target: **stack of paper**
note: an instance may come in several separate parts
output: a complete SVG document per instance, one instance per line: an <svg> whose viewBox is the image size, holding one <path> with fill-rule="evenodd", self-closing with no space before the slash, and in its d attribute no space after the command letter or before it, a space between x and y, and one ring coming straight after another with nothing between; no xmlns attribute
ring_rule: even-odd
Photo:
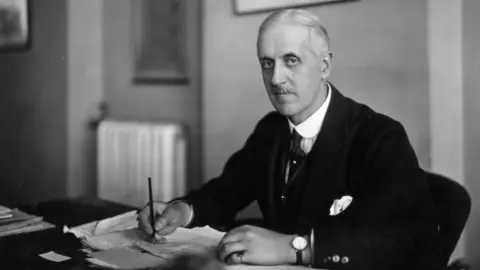
<svg viewBox="0 0 480 270"><path fill-rule="evenodd" d="M132 264L139 268L144 268L161 265L170 261L176 256L185 253L189 253L200 252L205 253L214 252L216 247L222 238L224 234L209 227L196 228L192 229L179 228L173 233L167 236L160 241L155 243L151 243L150 236L138 228L137 213L135 210L124 214L100 221L96 221L72 228L64 227L64 233L72 233L81 240L83 244L91 250L88 261L95 264L112 268L129 268Z"/></svg>
<svg viewBox="0 0 480 270"><path fill-rule="evenodd" d="M30 232L42 230L55 227L55 226L47 222L43 221L43 218L35 215L28 214L18 209L10 209L6 207L0 205L0 237L17 234Z"/></svg>

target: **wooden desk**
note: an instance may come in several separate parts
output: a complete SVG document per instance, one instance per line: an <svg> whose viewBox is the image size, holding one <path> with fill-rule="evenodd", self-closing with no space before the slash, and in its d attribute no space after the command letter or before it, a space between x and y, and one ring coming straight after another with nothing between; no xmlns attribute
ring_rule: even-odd
<svg viewBox="0 0 480 270"><path fill-rule="evenodd" d="M0 238L0 269L4 270L11 269L73 269L78 270L87 269L91 269L83 259L84 254L78 250L82 246L77 238L72 235L63 233L63 225L74 226L91 221L105 218L123 213L132 210L132 208L92 198L81 198L72 200L61 200L44 203L32 206L20 207L23 210L34 214L43 216L45 220L56 225L56 228L32 233L16 235ZM74 258L61 263L53 263L40 257L38 255L52 250L60 254Z"/></svg>
<svg viewBox="0 0 480 270"><path fill-rule="evenodd" d="M38 204L34 206L20 207L23 210L34 214L43 216L45 220L56 225L56 228L43 231L5 237L0 239L0 269L3 270L58 269L74 270L97 269L89 266L87 262L83 259L84 255L79 249L81 245L78 239L72 235L63 233L63 226L66 225L70 227L109 217L133 210L133 208L92 198L80 198L72 200L61 200ZM39 254L45 253L50 251L54 251L60 254L71 257L73 259L59 263L51 262L40 257ZM274 269L285 270L296 270L307 269L303 267L281 266ZM242 266L232 266L226 268L229 270L241 270ZM248 270L262 270L266 268L259 266Z"/></svg>

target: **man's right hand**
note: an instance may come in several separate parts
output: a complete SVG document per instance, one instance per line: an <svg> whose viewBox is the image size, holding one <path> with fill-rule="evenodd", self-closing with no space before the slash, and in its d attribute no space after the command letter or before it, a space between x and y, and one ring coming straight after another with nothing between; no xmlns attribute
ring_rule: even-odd
<svg viewBox="0 0 480 270"><path fill-rule="evenodd" d="M153 203L154 212L155 230L157 234L162 235L167 235L175 231L178 227L182 227L186 225L189 220L191 210L189 205L184 202L178 201L174 203L169 204L162 202L157 201ZM138 215L139 224L139 228L145 231L146 233L151 234L153 230L151 226L150 219L150 209L148 203L141 211Z"/></svg>

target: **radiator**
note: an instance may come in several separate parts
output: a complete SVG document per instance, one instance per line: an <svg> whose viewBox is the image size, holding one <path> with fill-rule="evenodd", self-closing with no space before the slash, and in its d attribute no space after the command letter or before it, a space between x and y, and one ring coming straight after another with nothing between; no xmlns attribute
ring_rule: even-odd
<svg viewBox="0 0 480 270"><path fill-rule="evenodd" d="M152 177L152 190L154 200L168 201L185 194L186 190L186 140L183 128L178 124L164 123L129 122L125 121L105 120L99 124L98 133L98 161L97 194L99 198L135 207L143 207L148 201L148 177Z"/></svg>

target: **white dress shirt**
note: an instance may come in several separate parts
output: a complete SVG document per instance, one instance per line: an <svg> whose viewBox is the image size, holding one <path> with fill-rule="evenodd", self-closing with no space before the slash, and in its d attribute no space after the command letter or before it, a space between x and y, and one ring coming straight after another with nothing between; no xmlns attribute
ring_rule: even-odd
<svg viewBox="0 0 480 270"><path fill-rule="evenodd" d="M305 155L308 155L312 148L321 129L328 107L330 103L331 95L331 87L327 82L327 96L324 102L318 110L316 111L309 117L300 124L296 126L289 120L288 120L291 134L294 128L298 134L302 136L300 143L300 148L304 151ZM288 178L290 170L290 162L287 162L285 174L285 182L288 182Z"/></svg>
<svg viewBox="0 0 480 270"><path fill-rule="evenodd" d="M331 87L327 82L327 96L324 102L318 110L300 124L296 126L289 120L290 132L293 132L293 128L303 137L300 144L301 149L307 154L310 152L312 147L315 142L318 135L320 131L331 99Z"/></svg>

